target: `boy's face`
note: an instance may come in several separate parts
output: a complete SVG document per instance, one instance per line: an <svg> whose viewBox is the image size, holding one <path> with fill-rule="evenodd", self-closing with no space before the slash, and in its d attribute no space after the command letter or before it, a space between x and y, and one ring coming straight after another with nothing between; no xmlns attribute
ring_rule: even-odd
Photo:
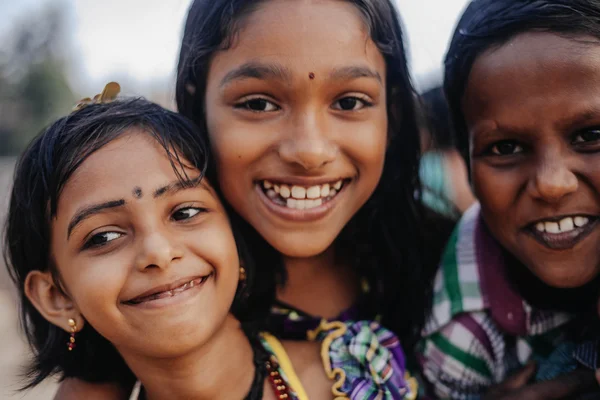
<svg viewBox="0 0 600 400"><path fill-rule="evenodd" d="M544 282L553 287L578 287L592 280L600 270L600 122L600 40L590 37L567 38L548 33L526 33L517 36L502 46L489 50L478 58L473 66L462 105L469 131L472 180L475 193L481 203L483 218L495 238Z"/></svg>
<svg viewBox="0 0 600 400"><path fill-rule="evenodd" d="M238 282L239 262L233 235L224 209L206 180L192 187L181 187L171 164L163 148L147 134L133 131L111 142L87 158L67 182L60 196L56 217L52 223L52 254L66 292L85 319L120 351L128 362L135 362L134 356L167 357L183 354L207 341L221 328L231 306ZM190 168L185 171L192 178L199 176L198 170Z"/></svg>

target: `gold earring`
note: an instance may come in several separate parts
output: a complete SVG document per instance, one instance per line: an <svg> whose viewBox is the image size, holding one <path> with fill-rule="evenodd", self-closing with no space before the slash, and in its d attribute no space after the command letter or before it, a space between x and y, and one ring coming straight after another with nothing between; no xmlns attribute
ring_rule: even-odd
<svg viewBox="0 0 600 400"><path fill-rule="evenodd" d="M69 341L67 344L68 350L71 351L76 347L75 342L75 333L77 329L76 321L74 319L70 318L68 321L71 331L69 339Z"/></svg>
<svg viewBox="0 0 600 400"><path fill-rule="evenodd" d="M247 277L246 276L246 269L245 271L244 267L240 266L239 273L239 279L241 282L245 282Z"/></svg>

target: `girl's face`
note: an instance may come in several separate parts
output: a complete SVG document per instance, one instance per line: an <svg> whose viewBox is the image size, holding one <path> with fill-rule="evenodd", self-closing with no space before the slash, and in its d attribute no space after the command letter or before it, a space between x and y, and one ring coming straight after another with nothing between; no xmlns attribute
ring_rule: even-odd
<svg viewBox="0 0 600 400"><path fill-rule="evenodd" d="M600 152L600 42L592 37L566 38L549 33L527 33L519 35L503 46L490 50L479 57L473 66L463 104L470 136L472 180L476 194L481 203L483 217L492 233L501 244L547 284L556 287L578 287L592 280L600 270Z"/></svg>
<svg viewBox="0 0 600 400"><path fill-rule="evenodd" d="M373 193L382 173L387 137L386 86L386 68L384 59L373 42L358 10L351 3L330 0L320 1L272 0L263 3L243 20L232 47L215 55L211 63L207 81L206 102L207 123L218 166L220 185L228 202L277 250L289 257L310 257L321 253L329 247L342 229Z"/></svg>
<svg viewBox="0 0 600 400"><path fill-rule="evenodd" d="M58 202L57 216L52 223L52 254L66 292L85 319L127 358L127 354L139 354L150 357L167 357L188 352L190 348L206 342L222 326L231 306L238 282L239 262L233 235L225 212L213 190L205 180L192 187L181 186L163 148L147 134L138 130L132 130L94 153L79 167L66 184ZM197 169L190 168L185 171L192 178L199 176Z"/></svg>

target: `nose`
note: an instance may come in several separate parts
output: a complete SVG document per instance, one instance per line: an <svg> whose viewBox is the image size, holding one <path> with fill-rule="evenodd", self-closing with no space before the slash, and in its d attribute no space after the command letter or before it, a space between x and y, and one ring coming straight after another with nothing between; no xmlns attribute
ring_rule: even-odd
<svg viewBox="0 0 600 400"><path fill-rule="evenodd" d="M180 248L170 240L169 235L165 232L155 231L140 238L140 244L136 255L135 262L136 268L141 271L151 268L156 268L165 269L170 267L173 262L182 257L182 252Z"/></svg>
<svg viewBox="0 0 600 400"><path fill-rule="evenodd" d="M299 118L293 119L292 126L288 131L289 133L281 143L279 147L279 154L282 160L288 163L297 165L308 171L318 169L334 161L338 152L336 144L331 140L331 136L327 125L325 116L320 117L317 112L305 112Z"/></svg>
<svg viewBox="0 0 600 400"><path fill-rule="evenodd" d="M578 189L578 178L568 165L568 159L560 154L548 154L536 167L535 172L529 184L533 197L549 203L553 203L557 202Z"/></svg>

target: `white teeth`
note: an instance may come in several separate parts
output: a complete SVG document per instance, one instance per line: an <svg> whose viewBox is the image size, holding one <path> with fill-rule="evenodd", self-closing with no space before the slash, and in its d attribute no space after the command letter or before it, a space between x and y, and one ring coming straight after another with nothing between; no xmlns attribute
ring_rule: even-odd
<svg viewBox="0 0 600 400"><path fill-rule="evenodd" d="M574 223L572 218L570 217L566 217L568 218L563 218L559 223L561 233L562 232L568 232L574 230Z"/></svg>
<svg viewBox="0 0 600 400"><path fill-rule="evenodd" d="M545 231L549 233L555 233L553 234L560 233L560 227L558 223L556 222L545 222Z"/></svg>
<svg viewBox="0 0 600 400"><path fill-rule="evenodd" d="M306 200L297 200L296 205L296 209L297 209L301 210L306 209Z"/></svg>
<svg viewBox="0 0 600 400"><path fill-rule="evenodd" d="M280 205L284 203L288 208L299 209L310 209L320 206L325 202L331 200L339 191L343 185L343 179L331 184L329 183L307 187L295 185L278 184L265 180L261 183L266 195L266 196Z"/></svg>
<svg viewBox="0 0 600 400"><path fill-rule="evenodd" d="M578 216L574 218L574 222L575 226L580 227L585 226L589 221L590 220L586 217L585 217Z"/></svg>
<svg viewBox="0 0 600 400"><path fill-rule="evenodd" d="M589 218L581 216L577 216L575 217L566 217L557 222L555 221L538 222L535 226L535 229L540 232L545 232L553 234L563 233L572 231L589 223Z"/></svg>
<svg viewBox="0 0 600 400"><path fill-rule="evenodd" d="M290 188L286 185L281 185L280 189L280 193L279 193L281 197L286 198L286 199L290 197L291 193Z"/></svg>
<svg viewBox="0 0 600 400"><path fill-rule="evenodd" d="M303 187L294 185L291 189L291 196L297 199L303 199L307 196L306 195L307 190Z"/></svg>
<svg viewBox="0 0 600 400"><path fill-rule="evenodd" d="M194 281L192 281L194 280L190 281L189 286L191 288L195 287L194 286Z"/></svg>
<svg viewBox="0 0 600 400"><path fill-rule="evenodd" d="M316 199L320 197L321 195L321 188L318 186L313 186L309 188L308 188L306 192L306 197L310 199Z"/></svg>
<svg viewBox="0 0 600 400"><path fill-rule="evenodd" d="M292 198L288 198L286 202L286 206L289 208L301 210L314 208L319 206L322 205L323 200L321 198L314 200L309 199L305 200L300 200Z"/></svg>

